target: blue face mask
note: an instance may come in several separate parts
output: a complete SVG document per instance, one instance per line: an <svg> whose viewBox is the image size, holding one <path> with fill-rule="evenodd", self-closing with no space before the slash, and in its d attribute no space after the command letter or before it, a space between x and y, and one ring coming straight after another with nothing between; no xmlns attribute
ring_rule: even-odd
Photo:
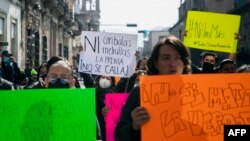
<svg viewBox="0 0 250 141"><path fill-rule="evenodd" d="M10 57L4 57L3 60L3 62L7 64L8 63L10 63Z"/></svg>

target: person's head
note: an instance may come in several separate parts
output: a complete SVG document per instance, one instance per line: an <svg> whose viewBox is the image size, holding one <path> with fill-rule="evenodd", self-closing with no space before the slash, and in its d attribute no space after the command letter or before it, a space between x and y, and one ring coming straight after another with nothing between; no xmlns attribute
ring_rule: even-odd
<svg viewBox="0 0 250 141"><path fill-rule="evenodd" d="M190 63L189 62L190 55L189 51L184 45L181 40L180 40L174 36L170 35L168 35L162 39L157 42L153 49L150 57L148 60L148 69L149 67L148 73L149 75L160 74L186 74L190 72L190 70L188 70Z"/></svg>
<svg viewBox="0 0 250 141"><path fill-rule="evenodd" d="M139 59L136 66L136 70L148 70L147 64L148 58L144 57L144 58Z"/></svg>
<svg viewBox="0 0 250 141"><path fill-rule="evenodd" d="M10 55L8 50L3 50L1 56L2 58L2 62L6 64L6 63L10 63L11 61L11 53Z"/></svg>
<svg viewBox="0 0 250 141"><path fill-rule="evenodd" d="M139 70L135 72L129 79L126 86L126 92L130 92L135 85L138 84L139 80L139 77L143 75L146 75L147 73L147 71L145 70Z"/></svg>
<svg viewBox="0 0 250 141"><path fill-rule="evenodd" d="M76 75L73 75L73 76L75 80L75 87L77 88L81 88L81 85Z"/></svg>
<svg viewBox="0 0 250 141"><path fill-rule="evenodd" d="M216 72L215 69L215 64L217 63L218 59L216 54L211 52L203 52L200 56L200 63L202 67L202 72L205 73L211 73Z"/></svg>
<svg viewBox="0 0 250 141"><path fill-rule="evenodd" d="M53 64L61 60L62 60L64 59L58 56L54 56L50 58L47 63L47 72Z"/></svg>
<svg viewBox="0 0 250 141"><path fill-rule="evenodd" d="M218 59L216 54L211 52L203 52L200 56L200 62L202 66L204 63L205 62L215 65L217 63Z"/></svg>
<svg viewBox="0 0 250 141"><path fill-rule="evenodd" d="M236 69L236 65L235 65L234 61L233 61L229 59L225 59L221 61L220 64L219 68L219 72L224 73L235 73Z"/></svg>
<svg viewBox="0 0 250 141"><path fill-rule="evenodd" d="M3 56L1 57L8 56L9 56L9 51L7 50L3 50L1 55Z"/></svg>
<svg viewBox="0 0 250 141"><path fill-rule="evenodd" d="M250 73L250 65L243 65L237 69L236 72L239 73Z"/></svg>
<svg viewBox="0 0 250 141"><path fill-rule="evenodd" d="M47 75L45 79L45 87L48 88L75 88L75 79L74 79L72 70L70 66L67 61L61 60L57 60L59 61L52 61L55 63L50 63L52 62L48 61L47 70ZM48 67L49 63L51 65Z"/></svg>
<svg viewBox="0 0 250 141"><path fill-rule="evenodd" d="M39 66L37 73L37 80L39 80L42 76L47 74L47 65L45 64L43 64Z"/></svg>
<svg viewBox="0 0 250 141"><path fill-rule="evenodd" d="M26 69L32 69L32 68L31 64L27 62L25 65Z"/></svg>
<svg viewBox="0 0 250 141"><path fill-rule="evenodd" d="M110 76L106 76L100 75L99 77L98 75L95 81L96 87L98 88L107 89L115 86L115 78Z"/></svg>

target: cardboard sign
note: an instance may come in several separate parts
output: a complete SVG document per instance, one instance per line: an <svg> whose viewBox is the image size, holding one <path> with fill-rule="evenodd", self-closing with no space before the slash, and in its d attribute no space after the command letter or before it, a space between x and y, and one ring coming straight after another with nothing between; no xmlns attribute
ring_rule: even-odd
<svg viewBox="0 0 250 141"><path fill-rule="evenodd" d="M196 75L174 75L144 76L140 77L140 88L141 106L146 108L150 115L150 120L142 126L142 141L150 141L154 140L159 141L178 141L182 140L203 141L223 141L223 130L224 125L237 124L250 124L250 78L250 74L215 74L207 75L198 74Z"/></svg>
<svg viewBox="0 0 250 141"><path fill-rule="evenodd" d="M121 34L112 33L98 32L87 32L83 31L81 36L81 40L83 47L83 51L80 52L79 67L78 66L79 72L89 73L92 74L109 76L130 77L134 73L135 69L136 62L136 58L135 54L137 46L137 35Z"/></svg>
<svg viewBox="0 0 250 141"><path fill-rule="evenodd" d="M184 37L184 43L187 47L200 49L205 50L209 50L223 52L235 53L236 51L238 39L235 39L236 35L239 31L240 21L240 16L235 15L223 14L207 12L193 11L188 11L188 13L186 21L186 34Z"/></svg>
<svg viewBox="0 0 250 141"><path fill-rule="evenodd" d="M0 139L4 141L68 141L72 140L79 141L91 141L96 140L96 130L95 97L95 89L57 89L53 90L49 89L39 90L34 90L6 91L0 91Z"/></svg>
<svg viewBox="0 0 250 141"><path fill-rule="evenodd" d="M106 117L106 141L115 141L114 135L114 131L117 124L120 118L120 115L122 108L126 101L128 97L128 95L127 93L121 94L115 93L117 94L106 94L105 96L105 100L106 106L110 107L111 109L108 113Z"/></svg>

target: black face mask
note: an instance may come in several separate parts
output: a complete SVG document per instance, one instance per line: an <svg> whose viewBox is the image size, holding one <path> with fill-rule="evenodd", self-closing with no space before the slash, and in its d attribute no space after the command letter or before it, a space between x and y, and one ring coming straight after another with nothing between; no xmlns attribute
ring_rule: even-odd
<svg viewBox="0 0 250 141"><path fill-rule="evenodd" d="M57 78L56 81L50 81L48 85L48 88L69 88L69 83L64 80L60 78Z"/></svg>
<svg viewBox="0 0 250 141"><path fill-rule="evenodd" d="M203 65L202 72L207 73L213 73L214 71L214 66L216 65L206 62L204 62Z"/></svg>

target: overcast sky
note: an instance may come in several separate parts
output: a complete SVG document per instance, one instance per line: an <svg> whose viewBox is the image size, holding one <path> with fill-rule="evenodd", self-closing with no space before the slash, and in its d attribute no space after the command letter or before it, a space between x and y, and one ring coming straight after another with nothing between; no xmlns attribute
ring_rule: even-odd
<svg viewBox="0 0 250 141"><path fill-rule="evenodd" d="M101 18L101 24L117 24L136 23L138 24L138 28L145 29L151 29L157 27L170 27L174 25L177 21L178 19L178 9L180 5L180 0L100 0ZM124 28L122 27L112 27L102 26L102 28Z"/></svg>
<svg viewBox="0 0 250 141"><path fill-rule="evenodd" d="M178 18L178 9L180 5L180 0L100 0L101 19L100 20L101 24L118 24L135 23L139 26L135 28L122 26L102 26L100 27L101 31L112 32L118 32L135 33L139 30L147 29L148 30L153 29L159 27L171 27L177 22Z"/></svg>

